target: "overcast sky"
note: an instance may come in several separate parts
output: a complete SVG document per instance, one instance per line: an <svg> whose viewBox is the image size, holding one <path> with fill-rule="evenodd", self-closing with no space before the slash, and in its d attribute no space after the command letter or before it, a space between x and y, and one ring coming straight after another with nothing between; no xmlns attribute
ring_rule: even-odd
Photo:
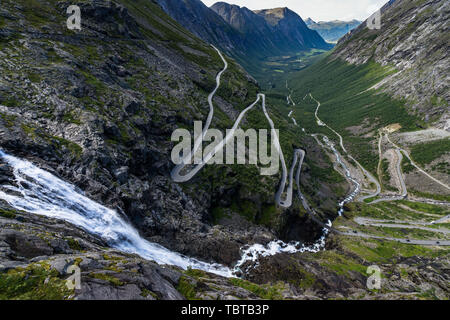
<svg viewBox="0 0 450 320"><path fill-rule="evenodd" d="M303 19L310 17L317 22L317 21L344 20L350 20L354 19L363 20L367 19L370 15L383 6L389 0L224 0L224 2L241 6L245 6L251 10L272 8L279 7L287 7L298 13ZM219 0L202 0L206 5L210 6Z"/></svg>

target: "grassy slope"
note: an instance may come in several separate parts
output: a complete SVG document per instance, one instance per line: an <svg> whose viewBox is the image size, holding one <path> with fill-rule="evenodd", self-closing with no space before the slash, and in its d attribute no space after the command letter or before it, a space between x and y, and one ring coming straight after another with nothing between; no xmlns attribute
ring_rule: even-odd
<svg viewBox="0 0 450 320"><path fill-rule="evenodd" d="M328 134L330 138L337 138L328 129L317 126L314 116L316 104L308 98L303 101L303 96L311 92L315 98L321 102L321 108L319 112L319 117L343 136L350 153L371 171L375 173L378 160L374 144L377 136L368 137L352 134L347 128L363 124L367 131L375 133L377 129L393 123L400 123L404 131L417 130L422 124L420 120L408 114L403 101L395 100L385 94L369 89L388 75L396 71L387 67L383 67L373 62L358 66L348 64L338 60L332 60L327 57L317 63L291 77L290 84L294 91L294 99L298 104L296 115L299 122L310 132L322 132Z"/></svg>
<svg viewBox="0 0 450 320"><path fill-rule="evenodd" d="M46 48L46 61L37 63L52 70L54 66L60 67L70 63L68 59L60 55L53 47L59 47L79 61L74 68L78 76L95 90L95 96L79 98L79 107L67 111L62 120L79 126L82 122L81 113L91 113L107 121L113 122L120 130L120 136L106 140L109 147L123 151L127 157L130 153L129 146L136 136L142 136L142 132L126 119L122 121L118 119L122 108L119 101L122 88L118 85L105 82L103 72L97 69L109 55L119 55L127 61L125 66L131 74L124 79L128 90L135 91L144 96L144 110L137 115L145 120L150 116L146 113L154 114L151 119L163 128L168 125L159 118L159 110L163 109L181 119L205 120L208 110L206 102L208 93L215 87L215 74L224 67L221 59L212 47L196 38L170 18L153 2L142 0L119 0L139 23L139 31L142 36L138 41L122 38L112 41L86 37L82 35L92 35L88 27L78 37L73 31L62 29L67 37L49 40L41 39L38 45ZM225 187L239 190L238 202L259 197L264 207L252 210L244 215L249 220L267 224L280 214L280 210L273 210L274 194L277 188L280 176L261 178L255 166L208 166L203 169L194 183L182 185L187 192L198 193L198 187L214 192ZM206 70L205 80L199 83L195 83L196 87L192 95L171 95L169 91L159 90L167 84L174 89L178 89L178 79L169 73L164 73L156 69L145 60L144 50L152 54L152 50L145 47L145 43L163 45L198 70ZM227 58L230 68L223 74L221 86L216 95L231 104L236 110L241 111L255 100L259 88L250 82L242 68L232 58ZM26 33L25 29L32 27L36 31L60 32L67 18L56 6L57 0L38 1L34 0L23 1L23 8L21 12L30 23L27 27L18 26L11 20L1 22L9 27ZM304 136L284 116L285 97L268 98L268 110L281 135L280 140L289 166L292 158L293 146L304 145ZM342 181L341 177L335 175L330 162L324 167L310 165L317 176L311 185L305 187L308 194L314 195L318 186L327 182L331 184ZM247 116L243 128L269 129L269 125L259 104ZM40 70L16 56L10 58L27 66L22 70L32 82L38 84L46 79L46 75L40 75ZM214 120L211 127L223 130L231 127L234 121L227 116L220 108L215 108ZM5 96L9 101L3 101L0 96L0 104L15 107L22 105L25 95L17 90L13 95ZM32 124L25 124L23 129L37 139L44 139L62 144L58 137L35 134L37 128ZM20 51L21 56L29 53L19 45L17 39L0 39L0 46ZM46 117L55 120L55 113L51 106L47 106ZM183 50L183 46L199 51L199 55ZM116 37L116 30L108 29L107 36ZM177 126L193 129L190 125L178 121ZM81 148L74 144L72 149L80 156ZM13 1L5 1L6 8L12 5ZM69 145L70 141L64 141L63 145ZM125 23L118 18L116 23ZM164 141L170 137L161 137ZM76 1L74 3L81 3L86 1ZM49 19L50 15L56 19Z"/></svg>
<svg viewBox="0 0 450 320"><path fill-rule="evenodd" d="M450 153L450 139L443 139L426 143L422 143L414 145L411 149L411 155L414 161L423 166L423 165L430 164L434 160L444 155Z"/></svg>

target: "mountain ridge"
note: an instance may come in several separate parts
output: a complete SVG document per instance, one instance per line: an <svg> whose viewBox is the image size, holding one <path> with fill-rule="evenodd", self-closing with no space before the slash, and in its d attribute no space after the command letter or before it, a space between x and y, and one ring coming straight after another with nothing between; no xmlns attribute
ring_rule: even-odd
<svg viewBox="0 0 450 320"><path fill-rule="evenodd" d="M219 2L212 5L210 8L220 15L227 22L241 32L248 32L248 29L243 26L250 25L258 30L252 30L250 37L258 37L263 40L269 42L270 45L274 45L273 52L281 51L286 53L314 48L327 49L331 48L320 36L318 33L309 29L299 15L286 7L251 11L245 7L241 7L223 2Z"/></svg>
<svg viewBox="0 0 450 320"><path fill-rule="evenodd" d="M361 24L361 21L354 19L350 21L342 21L338 20L328 21L320 21L316 22L309 17L305 22L310 29L315 30L323 37L326 41L335 43L342 37L349 32Z"/></svg>
<svg viewBox="0 0 450 320"><path fill-rule="evenodd" d="M333 58L339 58L352 64L360 65L372 60L383 66L388 66L398 71L379 83L374 87L388 93L397 98L406 98L411 112L421 115L424 120L430 123L437 123L438 127L450 131L450 116L447 111L450 98L450 92L446 76L450 71L450 62L448 54L448 45L449 35L445 32L450 26L450 22L447 18L450 13L450 3L443 1L420 1L390 0L381 10L381 18L382 24L380 30L369 30L365 22L340 40L332 54Z"/></svg>
<svg viewBox="0 0 450 320"><path fill-rule="evenodd" d="M187 29L205 41L213 44L223 50L249 69L256 69L259 62L271 56L280 56L302 50L313 48L328 49L332 47L323 40L318 33L309 29L300 17L291 10L280 10L287 16L280 16L277 24L273 20L275 16L268 11L266 16L262 12L258 14L246 8L222 2L216 3L209 8L199 0L185 0L181 1L171 0L156 0L163 10ZM296 29L290 32L288 28Z"/></svg>

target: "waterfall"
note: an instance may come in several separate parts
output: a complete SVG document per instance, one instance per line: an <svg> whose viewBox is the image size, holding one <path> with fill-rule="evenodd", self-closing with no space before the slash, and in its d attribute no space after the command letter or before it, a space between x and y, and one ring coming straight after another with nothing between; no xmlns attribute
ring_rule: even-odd
<svg viewBox="0 0 450 320"><path fill-rule="evenodd" d="M102 239L111 247L127 253L136 254L145 259L154 261L159 264L175 265L184 269L191 267L227 277L232 277L232 271L228 268L219 264L211 264L194 259L169 250L158 244L149 242L141 237L135 228L123 219L117 212L102 205L90 199L77 190L75 186L60 179L48 172L37 167L31 163L6 154L0 149L0 158L12 167L17 186L7 185L0 188L0 199L4 200L15 209L52 218L62 219Z"/></svg>

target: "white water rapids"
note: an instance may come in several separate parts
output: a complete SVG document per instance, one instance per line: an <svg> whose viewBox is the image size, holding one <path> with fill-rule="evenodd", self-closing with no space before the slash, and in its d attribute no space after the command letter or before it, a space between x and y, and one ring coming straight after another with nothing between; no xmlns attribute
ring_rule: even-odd
<svg viewBox="0 0 450 320"><path fill-rule="evenodd" d="M56 177L50 173L37 167L31 163L6 154L0 150L0 157L13 168L13 173L16 180L17 186L3 186L0 190L0 198L16 209L35 214L64 220L102 239L111 247L127 253L136 254L146 259L154 261L160 264L174 265L186 269L190 267L206 271L227 277L231 277L233 273L230 269L218 264L211 264L187 257L167 249L158 244L149 242L141 237L137 231L116 212L90 199L77 190L76 187Z"/></svg>
<svg viewBox="0 0 450 320"><path fill-rule="evenodd" d="M154 261L159 264L174 265L185 269L189 267L206 271L227 277L232 277L248 261L256 262L259 256L270 256L279 253L318 252L324 247L326 236L330 230L325 228L322 236L313 246L306 246L298 241L287 244L281 241L272 241L267 245L255 244L242 251L242 257L237 263L233 270L222 265L203 262L169 250L158 244L149 242L141 237L138 232L115 211L104 206L90 199L77 190L75 186L60 179L48 172L39 168L28 161L19 159L0 150L0 158L12 168L17 186L9 185L0 186L0 199L4 200L15 209L52 218L61 219L81 228L105 241L111 247L127 253L137 254L143 258Z"/></svg>
<svg viewBox="0 0 450 320"><path fill-rule="evenodd" d="M272 241L266 245L256 244L242 249L241 258L236 264L233 270L219 264L203 262L177 253L142 238L134 227L122 218L117 212L102 205L86 197L72 185L37 167L31 163L6 154L0 149L0 157L12 167L17 186L3 186L0 190L0 198L6 201L14 208L35 214L64 220L104 240L109 246L127 253L137 254L145 259L152 260L160 264L174 265L185 269L189 267L206 271L227 277L233 277L248 262L254 262L246 267L255 267L259 257L271 256L279 253L318 252L324 248L326 238L332 225L329 220L320 238L311 246L306 246L300 242L294 242L286 243L280 240ZM292 206L293 180L293 175L297 159L290 170L290 182L288 187L286 200L282 201L281 196L286 186L287 174L287 168L277 135L275 146L279 154L283 169L282 178L279 189L275 196L277 204L286 208ZM190 180L208 161L212 155L221 150L234 133L234 130L206 157L203 162L183 177L179 174L185 165L181 164L174 169L172 176L176 182L184 182ZM216 76L216 87L210 94L208 98L210 112L201 137L195 141L193 151L186 157L190 158L200 146L201 141L211 122L214 110L212 100L220 85L221 74L226 71L228 64L218 49L214 48L219 54L224 63L224 69ZM345 199L339 203L339 216L344 211L343 206L354 199L360 190L360 184L350 175L350 171L341 160L340 155L334 146L329 140L324 138L325 143L332 149L336 156L338 162L343 168L348 179L355 184L355 190ZM262 109L273 131L275 131L274 124L266 109L264 94L258 94L257 100L240 114L233 127L236 130L245 113L252 108L262 99ZM295 107L295 103L289 95L286 101ZM290 112L289 117L298 125ZM300 201L305 202L299 191ZM297 185L299 189L298 174L297 172Z"/></svg>
<svg viewBox="0 0 450 320"><path fill-rule="evenodd" d="M344 211L344 205L354 200L361 190L361 186L359 182L354 178L351 175L351 173L349 169L342 160L340 154L337 150L334 145L329 139L326 135L325 137L324 135L323 140L326 144L333 152L335 154L336 160L343 169L345 173L346 178L355 186L355 189L343 200L338 204L339 208L339 209L338 213L340 217Z"/></svg>

